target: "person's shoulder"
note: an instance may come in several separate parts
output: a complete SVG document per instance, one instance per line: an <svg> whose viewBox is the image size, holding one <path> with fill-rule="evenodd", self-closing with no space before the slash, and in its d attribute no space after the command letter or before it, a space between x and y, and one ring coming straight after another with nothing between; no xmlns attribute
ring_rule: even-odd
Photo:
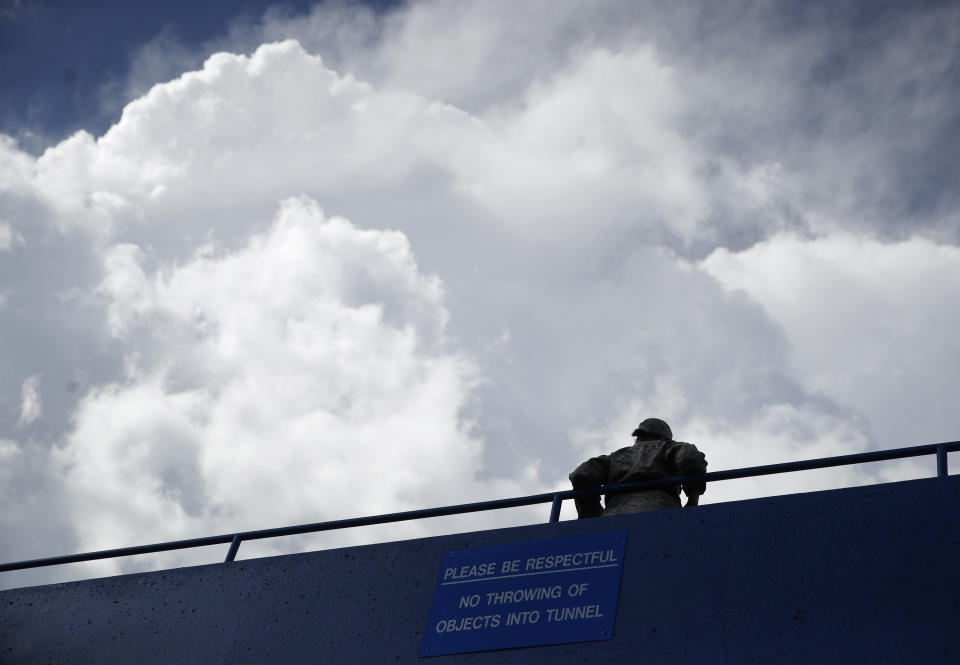
<svg viewBox="0 0 960 665"><path fill-rule="evenodd" d="M635 450L635 444L630 446L626 446L622 448L618 449L611 453L611 457L617 456L621 456L625 455L630 454Z"/></svg>

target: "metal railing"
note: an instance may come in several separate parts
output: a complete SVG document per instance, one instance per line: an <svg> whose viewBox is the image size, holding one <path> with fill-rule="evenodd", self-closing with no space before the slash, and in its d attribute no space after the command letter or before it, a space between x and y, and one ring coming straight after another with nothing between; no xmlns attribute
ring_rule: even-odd
<svg viewBox="0 0 960 665"><path fill-rule="evenodd" d="M602 494L609 495L674 486L687 482L712 482L751 477L930 455L937 455L937 476L946 477L948 473L947 453L960 450L960 440L919 446L838 456L713 472L692 476L675 477L642 482L580 490L557 491L513 498L486 501L434 508L244 532L144 545L0 564L0 572L159 552L230 543L225 563L234 561L241 543L247 541L348 528L546 503L552 504L549 522L558 522L563 500Z"/></svg>

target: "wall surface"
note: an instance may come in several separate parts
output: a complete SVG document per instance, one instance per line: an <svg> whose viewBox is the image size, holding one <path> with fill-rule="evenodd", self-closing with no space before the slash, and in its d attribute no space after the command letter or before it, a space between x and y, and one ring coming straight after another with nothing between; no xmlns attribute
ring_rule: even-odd
<svg viewBox="0 0 960 665"><path fill-rule="evenodd" d="M0 664L87 663L187 664L421 663L425 665L614 663L661 664L960 663L960 476L956 476L648 513L472 533L11 590L0 592ZM443 557L448 551L613 531L628 531L613 640L418 658Z"/></svg>

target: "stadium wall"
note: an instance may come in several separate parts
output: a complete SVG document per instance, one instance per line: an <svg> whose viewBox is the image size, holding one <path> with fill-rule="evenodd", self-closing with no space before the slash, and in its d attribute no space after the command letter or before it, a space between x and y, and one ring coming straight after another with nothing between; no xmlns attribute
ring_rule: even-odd
<svg viewBox="0 0 960 665"><path fill-rule="evenodd" d="M359 665L408 663L443 664L661 664L960 663L960 476L955 476L701 506L697 508L528 526L0 591L0 664L273 664L325 663ZM452 551L615 532L628 532L612 639L425 657L420 651L444 555Z"/></svg>

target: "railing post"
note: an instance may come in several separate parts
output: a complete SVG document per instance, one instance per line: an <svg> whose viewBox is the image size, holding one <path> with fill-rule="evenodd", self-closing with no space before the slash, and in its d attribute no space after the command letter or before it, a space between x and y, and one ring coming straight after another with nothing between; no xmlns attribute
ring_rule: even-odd
<svg viewBox="0 0 960 665"><path fill-rule="evenodd" d="M234 561L239 548L241 542L241 538L239 533L232 538L231 544L224 562L230 562Z"/></svg>
<svg viewBox="0 0 960 665"><path fill-rule="evenodd" d="M559 521L560 511L561 511L562 499L559 494L554 494L553 498L551 511L550 518L550 523L554 523Z"/></svg>
<svg viewBox="0 0 960 665"><path fill-rule="evenodd" d="M937 473L938 477L948 477L948 461L947 456L948 452L945 445L939 445L937 448Z"/></svg>

